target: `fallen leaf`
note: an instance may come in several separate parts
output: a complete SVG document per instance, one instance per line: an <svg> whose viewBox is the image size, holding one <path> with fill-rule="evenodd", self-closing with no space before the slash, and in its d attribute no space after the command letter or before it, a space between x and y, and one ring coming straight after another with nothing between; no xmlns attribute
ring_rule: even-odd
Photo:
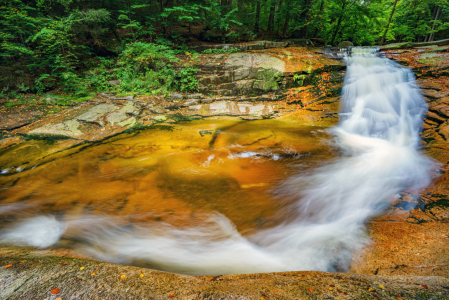
<svg viewBox="0 0 449 300"><path fill-rule="evenodd" d="M82 270L86 267L80 267L80 270Z"/></svg>
<svg viewBox="0 0 449 300"><path fill-rule="evenodd" d="M336 286L334 285L330 285L330 287L334 288Z"/></svg>
<svg viewBox="0 0 449 300"><path fill-rule="evenodd" d="M266 300L266 298L262 297L260 297L260 300Z"/></svg>
<svg viewBox="0 0 449 300"><path fill-rule="evenodd" d="M372 295L376 298L380 298L375 294Z"/></svg>
<svg viewBox="0 0 449 300"><path fill-rule="evenodd" d="M344 294L344 295L348 295L345 291Z"/></svg>
<svg viewBox="0 0 449 300"><path fill-rule="evenodd" d="M310 287L309 290L312 294L313 290L312 287L311 289Z"/></svg>
<svg viewBox="0 0 449 300"><path fill-rule="evenodd" d="M97 267L93 270L98 270L100 268L98 267Z"/></svg>
<svg viewBox="0 0 449 300"><path fill-rule="evenodd" d="M36 265L32 265L28 268L31 268L35 266Z"/></svg>
<svg viewBox="0 0 449 300"><path fill-rule="evenodd" d="M274 290L274 292L277 292L277 290Z"/></svg>
<svg viewBox="0 0 449 300"><path fill-rule="evenodd" d="M396 296L397 298L397 300L403 300L403 298L398 295Z"/></svg>
<svg viewBox="0 0 449 300"><path fill-rule="evenodd" d="M329 290L332 291L334 289L331 287L329 287Z"/></svg>
<svg viewBox="0 0 449 300"><path fill-rule="evenodd" d="M12 266L12 264L9 264L4 267L7 268L8 268Z"/></svg>
<svg viewBox="0 0 449 300"><path fill-rule="evenodd" d="M123 274L119 277L122 279L123 279L127 276L124 274Z"/></svg>
<svg viewBox="0 0 449 300"><path fill-rule="evenodd" d="M423 288L428 289L428 286L426 285L422 285Z"/></svg>
<svg viewBox="0 0 449 300"><path fill-rule="evenodd" d="M384 290L385 290L385 287L383 285L379 284L379 287Z"/></svg>
<svg viewBox="0 0 449 300"><path fill-rule="evenodd" d="M340 293L341 293L341 290L337 289L337 292Z"/></svg>
<svg viewBox="0 0 449 300"><path fill-rule="evenodd" d="M95 275L95 272L94 272L90 275L93 276Z"/></svg>
<svg viewBox="0 0 449 300"><path fill-rule="evenodd" d="M171 298L175 296L175 292L174 292L170 294L168 298Z"/></svg>
<svg viewBox="0 0 449 300"><path fill-rule="evenodd" d="M131 287L135 285L135 283L133 283L132 282Z"/></svg>
<svg viewBox="0 0 449 300"><path fill-rule="evenodd" d="M58 299L54 299L57 300L62 300L62 298L56 298Z"/></svg>
<svg viewBox="0 0 449 300"><path fill-rule="evenodd" d="M22 264L26 262L26 259L25 261L21 261L20 265L21 264Z"/></svg>
<svg viewBox="0 0 449 300"><path fill-rule="evenodd" d="M144 274L142 273L141 272L140 277L144 277Z"/></svg>
<svg viewBox="0 0 449 300"><path fill-rule="evenodd" d="M368 292L369 291L370 292L376 290L373 288L369 288Z"/></svg>
<svg viewBox="0 0 449 300"><path fill-rule="evenodd" d="M60 293L60 289L58 288L54 288L56 289L52 289L51 292L52 294L56 294Z"/></svg>
<svg viewBox="0 0 449 300"><path fill-rule="evenodd" d="M67 265L69 264L67 263L61 263L62 266Z"/></svg>

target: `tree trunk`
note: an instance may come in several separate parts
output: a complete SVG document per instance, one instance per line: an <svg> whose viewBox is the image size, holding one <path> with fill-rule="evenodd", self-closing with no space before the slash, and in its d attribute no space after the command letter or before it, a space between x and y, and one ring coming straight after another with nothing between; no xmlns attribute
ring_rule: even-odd
<svg viewBox="0 0 449 300"><path fill-rule="evenodd" d="M278 15L279 11L281 10L284 3L284 2L285 1L281 0L279 1L279 5L276 8L275 15ZM277 28L276 33L279 34L280 34L280 28L281 18L277 17L279 18L276 18L277 24Z"/></svg>
<svg viewBox="0 0 449 300"><path fill-rule="evenodd" d="M434 32L437 20L438 20L441 9L442 8L438 7L435 17L434 22L432 26L432 31L429 38L428 42L432 42L434 39Z"/></svg>
<svg viewBox="0 0 449 300"><path fill-rule="evenodd" d="M274 25L275 11L275 1L273 0L271 0L270 7L270 12L269 16L267 32L272 33Z"/></svg>
<svg viewBox="0 0 449 300"><path fill-rule="evenodd" d="M395 0L395 2L393 6L392 13L391 11L390 17L388 22L384 33L382 39L380 43L380 46L382 46L385 41L386 36L392 19L398 0Z"/></svg>
<svg viewBox="0 0 449 300"><path fill-rule="evenodd" d="M307 28L306 24L308 19L309 13L311 6L311 0L305 0L305 4L304 9L301 14L300 17L300 19L304 21L303 26L300 31L302 37L305 38L307 37Z"/></svg>
<svg viewBox="0 0 449 300"><path fill-rule="evenodd" d="M345 1L342 6L342 12L338 20L336 28L333 36L331 42L332 47L334 44L334 42L339 32L341 24L343 19L344 13L344 11L346 7L347 2Z"/></svg>
<svg viewBox="0 0 449 300"><path fill-rule="evenodd" d="M287 12L286 16L283 30L282 35L285 37L287 34L290 18L290 11L287 11Z"/></svg>
<svg viewBox="0 0 449 300"><path fill-rule="evenodd" d="M162 17L161 24L161 30L165 35L166 31L165 26L162 24L164 24L164 20ZM160 11L162 14L164 9L163 0L160 0Z"/></svg>
<svg viewBox="0 0 449 300"><path fill-rule="evenodd" d="M322 0L321 3L319 13L318 15L321 16L322 14L322 12L324 8L324 4L325 0ZM318 34L318 30L319 30L318 26L316 26L314 36L312 37L316 38Z"/></svg>
<svg viewBox="0 0 449 300"><path fill-rule="evenodd" d="M255 24L255 32L259 32L259 27L260 11L261 7L260 6L260 1L262 0L255 0L257 1L256 6Z"/></svg>

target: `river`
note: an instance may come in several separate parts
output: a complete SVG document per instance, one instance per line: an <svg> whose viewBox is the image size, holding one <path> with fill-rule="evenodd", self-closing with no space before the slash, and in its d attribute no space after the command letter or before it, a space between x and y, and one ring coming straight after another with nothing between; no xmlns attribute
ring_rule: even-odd
<svg viewBox="0 0 449 300"><path fill-rule="evenodd" d="M52 159L42 160L32 168L3 170L0 179L0 240L9 244L57 249L67 249L84 256L101 260L190 274L220 274L307 270L346 271L350 266L353 254L369 243L364 222L380 213L404 190L416 192L428 186L434 162L420 153L420 132L426 107L411 71L369 50L355 48L350 56L346 57L347 67L338 125L330 128L294 124L278 120L240 121L223 119L183 122L170 126L163 125L131 133L126 133L95 143L79 146L54 154ZM45 141L30 141L25 145L9 148L2 153L3 160L19 158L24 162L43 149L47 150L53 146Z"/></svg>

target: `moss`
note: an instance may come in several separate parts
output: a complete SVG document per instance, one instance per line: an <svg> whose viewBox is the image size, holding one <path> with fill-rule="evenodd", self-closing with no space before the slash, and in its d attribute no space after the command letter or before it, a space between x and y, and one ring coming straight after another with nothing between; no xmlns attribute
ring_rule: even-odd
<svg viewBox="0 0 449 300"><path fill-rule="evenodd" d="M52 143L59 140L64 140L71 139L70 137L61 135L40 134L39 134L27 134L23 136L23 139L27 141L32 140L43 140L48 141Z"/></svg>
<svg viewBox="0 0 449 300"><path fill-rule="evenodd" d="M279 89L279 82L281 78L282 74L283 73L279 71L274 69L262 69L257 72L255 77L257 79L253 86L253 88L258 89L260 89L264 91L277 90Z"/></svg>
<svg viewBox="0 0 449 300"><path fill-rule="evenodd" d="M430 203L425 206L425 209L431 209L436 207L445 208L449 208L449 199L445 198L447 199L441 199L434 202Z"/></svg>

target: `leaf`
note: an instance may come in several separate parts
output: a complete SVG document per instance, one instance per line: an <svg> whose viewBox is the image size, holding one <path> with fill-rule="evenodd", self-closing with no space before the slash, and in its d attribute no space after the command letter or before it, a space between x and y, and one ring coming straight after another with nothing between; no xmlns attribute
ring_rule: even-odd
<svg viewBox="0 0 449 300"><path fill-rule="evenodd" d="M95 276L95 272L94 271L91 275L91 276Z"/></svg>
<svg viewBox="0 0 449 300"><path fill-rule="evenodd" d="M54 288L56 289L52 289L51 292L52 294L56 294L60 293L60 289L58 288Z"/></svg>
<svg viewBox="0 0 449 300"><path fill-rule="evenodd" d="M426 285L422 285L423 288L428 289L428 286Z"/></svg>
<svg viewBox="0 0 449 300"><path fill-rule="evenodd" d="M330 285L330 287L334 288L336 286L334 285Z"/></svg>
<svg viewBox="0 0 449 300"><path fill-rule="evenodd" d="M20 264L22 264L26 262L26 260L23 261L22 260Z"/></svg>
<svg viewBox="0 0 449 300"><path fill-rule="evenodd" d="M337 292L340 293L341 293L341 290L337 289Z"/></svg>
<svg viewBox="0 0 449 300"><path fill-rule="evenodd" d="M120 277L121 279L125 279L126 277L125 273L124 275L123 273Z"/></svg>
<svg viewBox="0 0 449 300"><path fill-rule="evenodd" d="M384 290L385 290L385 287L383 285L379 284L379 287Z"/></svg>
<svg viewBox="0 0 449 300"><path fill-rule="evenodd" d="M69 264L67 263L61 263L62 266L67 265Z"/></svg>
<svg viewBox="0 0 449 300"><path fill-rule="evenodd" d="M170 294L168 298L173 298L175 296L175 292L174 292Z"/></svg>
<svg viewBox="0 0 449 300"><path fill-rule="evenodd" d="M141 272L140 277L144 277L144 274L142 273Z"/></svg>
<svg viewBox="0 0 449 300"><path fill-rule="evenodd" d="M9 264L4 267L7 268L8 268L12 266L12 264Z"/></svg>
<svg viewBox="0 0 449 300"><path fill-rule="evenodd" d="M370 292L376 290L373 288L369 288L368 292L369 291Z"/></svg>
<svg viewBox="0 0 449 300"><path fill-rule="evenodd" d="M311 288L307 289L312 293L313 293L313 289Z"/></svg>
<svg viewBox="0 0 449 300"><path fill-rule="evenodd" d="M56 298L58 299L54 299L57 300L62 300L62 298Z"/></svg>
<svg viewBox="0 0 449 300"><path fill-rule="evenodd" d="M261 296L260 299L261 300L265 300L267 299Z"/></svg>
<svg viewBox="0 0 449 300"><path fill-rule="evenodd" d="M80 270L82 270L86 267L80 267Z"/></svg>
<svg viewBox="0 0 449 300"><path fill-rule="evenodd" d="M28 268L31 268L35 266L36 265L32 265Z"/></svg>
<svg viewBox="0 0 449 300"><path fill-rule="evenodd" d="M398 295L396 296L397 298L397 300L403 300L403 298Z"/></svg>
<svg viewBox="0 0 449 300"><path fill-rule="evenodd" d="M331 287L329 287L329 291L332 291L334 289Z"/></svg>
<svg viewBox="0 0 449 300"><path fill-rule="evenodd" d="M380 298L375 294L372 295L376 298Z"/></svg>

